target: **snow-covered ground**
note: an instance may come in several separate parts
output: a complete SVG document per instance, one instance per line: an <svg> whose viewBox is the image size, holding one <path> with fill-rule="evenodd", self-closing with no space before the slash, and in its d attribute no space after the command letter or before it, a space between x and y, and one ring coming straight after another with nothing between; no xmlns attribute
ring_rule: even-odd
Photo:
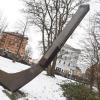
<svg viewBox="0 0 100 100"><path fill-rule="evenodd" d="M55 75L57 76L54 78L50 78L52 77L47 76L45 71L43 71L43 72L30 82L19 90L27 94L27 96L25 97L20 98L17 100L66 100L65 96L64 98L62 94L63 93L59 84L62 84L64 82L69 82L71 81L67 79L60 76ZM25 69L29 68L31 66L29 66L15 62L11 62L13 61L2 57L0 57L0 70L3 70L7 72L12 73L18 72ZM4 92L1 92L5 89L1 86L0 87L0 100L10 100L6 95Z"/></svg>

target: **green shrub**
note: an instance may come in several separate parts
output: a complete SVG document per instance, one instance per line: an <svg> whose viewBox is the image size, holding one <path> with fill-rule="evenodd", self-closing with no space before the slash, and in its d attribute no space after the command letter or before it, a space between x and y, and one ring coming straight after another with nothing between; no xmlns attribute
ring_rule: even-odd
<svg viewBox="0 0 100 100"><path fill-rule="evenodd" d="M92 91L92 93L89 88L83 84L75 83L63 83L65 84L61 85L63 91L63 95L68 99L66 100L100 100L100 99L97 94L97 93Z"/></svg>
<svg viewBox="0 0 100 100"><path fill-rule="evenodd" d="M5 93L7 95L10 100L18 100L19 98L22 99L20 98L25 98L29 95L28 94L21 91L11 92L7 90L2 90L4 94ZM29 99L25 99L23 100L27 100Z"/></svg>

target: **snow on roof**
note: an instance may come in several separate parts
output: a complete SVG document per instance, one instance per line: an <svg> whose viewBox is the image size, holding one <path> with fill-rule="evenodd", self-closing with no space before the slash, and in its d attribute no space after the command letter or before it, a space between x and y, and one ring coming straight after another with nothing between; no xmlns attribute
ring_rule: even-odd
<svg viewBox="0 0 100 100"><path fill-rule="evenodd" d="M67 48L68 48L75 51L81 52L81 50L73 47L71 45L67 44L63 45Z"/></svg>
<svg viewBox="0 0 100 100"><path fill-rule="evenodd" d="M26 65L16 62L14 62L11 60L0 56L0 69L7 72L12 73L18 72L22 70L24 70L30 67L31 66Z"/></svg>
<svg viewBox="0 0 100 100"><path fill-rule="evenodd" d="M7 34L15 36L22 38L23 36L23 34L16 32L2 32L2 36L3 34ZM28 40L28 37L24 36L25 37L23 38Z"/></svg>

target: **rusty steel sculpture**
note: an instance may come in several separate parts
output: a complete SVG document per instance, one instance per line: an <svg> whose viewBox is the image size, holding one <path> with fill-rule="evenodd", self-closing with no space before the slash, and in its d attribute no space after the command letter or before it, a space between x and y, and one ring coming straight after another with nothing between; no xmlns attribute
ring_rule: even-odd
<svg viewBox="0 0 100 100"><path fill-rule="evenodd" d="M57 54L68 39L71 35L75 29L79 24L84 17L87 13L89 10L89 6L88 4L86 5L81 5L73 16L71 20L69 22L65 27L62 32L61 32L53 43L51 47L49 49L36 65L32 65L32 67L28 69L24 70L20 72L14 73L7 73L1 70L0 71L0 85L1 85L5 88L13 92L17 91L19 89L25 85L33 79L38 75L46 68L48 67L48 66Z"/></svg>

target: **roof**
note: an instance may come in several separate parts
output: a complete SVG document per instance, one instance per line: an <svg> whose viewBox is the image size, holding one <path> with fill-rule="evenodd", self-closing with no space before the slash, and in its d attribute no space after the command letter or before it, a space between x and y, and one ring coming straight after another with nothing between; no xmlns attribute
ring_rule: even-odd
<svg viewBox="0 0 100 100"><path fill-rule="evenodd" d="M81 50L79 49L73 48L73 47L67 44L64 45L66 49L67 49L67 48L72 50L75 51L79 52L80 54Z"/></svg>
<svg viewBox="0 0 100 100"><path fill-rule="evenodd" d="M23 35L23 34L16 32L4 32L1 34L7 34L15 36L22 38L23 38ZM27 39L28 41L28 37L24 36L24 39Z"/></svg>

